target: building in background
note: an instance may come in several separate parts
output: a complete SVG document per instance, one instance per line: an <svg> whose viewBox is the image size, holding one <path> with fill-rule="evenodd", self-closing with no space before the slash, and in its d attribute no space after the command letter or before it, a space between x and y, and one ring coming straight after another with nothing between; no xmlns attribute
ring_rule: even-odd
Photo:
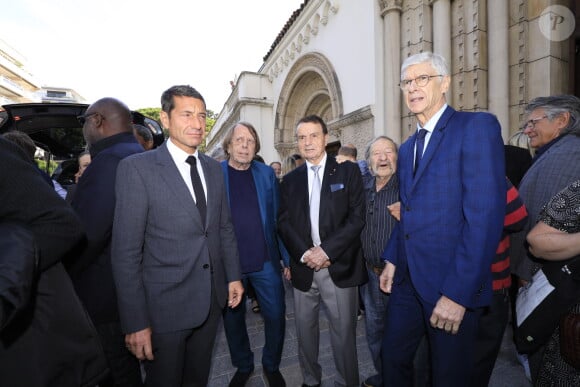
<svg viewBox="0 0 580 387"><path fill-rule="evenodd" d="M61 102L82 103L86 100L73 89L57 87L51 87L41 86L41 82L27 70L27 63L25 57L14 48L0 38L0 105L19 103L44 102Z"/></svg>
<svg viewBox="0 0 580 387"><path fill-rule="evenodd" d="M400 143L415 131L415 121L405 106L399 86L401 62L408 56L423 51L434 51L447 59L452 75L452 84L447 101L456 109L468 111L489 111L499 117L505 142L516 135L523 120L523 108L535 96L565 93L580 95L579 29L576 11L580 9L580 1L524 0L306 0L291 16L274 41L258 72L241 72L207 140L208 151L218 146L229 126L240 119L255 124L263 145L261 154L267 162L284 159L297 151L293 128L297 120L306 114L319 114L329 125L331 142L353 143L359 150L376 135L387 135Z"/></svg>
<svg viewBox="0 0 580 387"><path fill-rule="evenodd" d="M26 70L26 60L19 52L0 38L0 105L27 102L38 102L40 101L36 93L40 88L40 82L31 73Z"/></svg>
<svg viewBox="0 0 580 387"><path fill-rule="evenodd" d="M40 98L40 102L47 102L51 103L55 102L62 103L83 103L87 101L78 93L74 90L69 88L53 87L44 86L38 91L38 95Z"/></svg>

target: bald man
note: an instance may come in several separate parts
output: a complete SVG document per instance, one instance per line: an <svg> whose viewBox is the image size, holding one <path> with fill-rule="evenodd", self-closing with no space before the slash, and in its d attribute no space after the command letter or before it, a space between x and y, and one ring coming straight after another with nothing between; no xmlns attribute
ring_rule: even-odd
<svg viewBox="0 0 580 387"><path fill-rule="evenodd" d="M74 262L70 262L69 270L79 296L85 305L98 331L111 371L108 380L99 383L99 386L141 386L142 382L138 360L125 348L124 335L121 330L116 295L111 266L111 239L115 205L115 185L117 166L122 159L132 154L142 152L143 148L134 137L131 112L125 104L115 98L103 98L90 105L83 116L78 117L92 160L79 181L72 205L80 217L86 229L87 235L87 246Z"/></svg>

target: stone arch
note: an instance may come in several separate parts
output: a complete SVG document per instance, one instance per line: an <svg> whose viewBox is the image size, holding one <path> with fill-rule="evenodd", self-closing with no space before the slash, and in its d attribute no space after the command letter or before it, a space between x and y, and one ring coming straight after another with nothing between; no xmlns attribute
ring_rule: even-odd
<svg viewBox="0 0 580 387"><path fill-rule="evenodd" d="M330 61L323 54L312 52L298 58L288 73L281 90L276 111L274 140L276 149L282 160L291 154L297 151L294 133L294 125L301 117L311 114L316 114L320 116L328 123L335 120L343 115L343 104L341 91L337 75Z"/></svg>

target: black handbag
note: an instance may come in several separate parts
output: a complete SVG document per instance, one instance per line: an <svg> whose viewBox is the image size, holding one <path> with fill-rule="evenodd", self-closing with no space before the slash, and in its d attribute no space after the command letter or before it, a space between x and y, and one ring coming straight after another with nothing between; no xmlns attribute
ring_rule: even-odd
<svg viewBox="0 0 580 387"><path fill-rule="evenodd" d="M580 314L572 313L568 313L562 317L559 327L560 351L561 356L567 363L575 368L580 370Z"/></svg>
<svg viewBox="0 0 580 387"><path fill-rule="evenodd" d="M546 343L558 325L562 316L568 313L569 309L580 301L580 257L576 257L563 261L545 261L539 274L543 274L554 289L542 299L526 318L517 325L514 334L514 339L517 350L521 353L533 353ZM524 299L524 293L534 293L536 284L532 281L525 287L521 289L516 302L516 310L518 310L518 302ZM533 277L537 278L538 273Z"/></svg>

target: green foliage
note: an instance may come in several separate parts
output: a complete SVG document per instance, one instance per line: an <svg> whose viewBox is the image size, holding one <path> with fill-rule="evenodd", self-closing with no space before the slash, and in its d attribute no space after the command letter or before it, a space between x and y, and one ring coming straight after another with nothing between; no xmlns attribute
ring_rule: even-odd
<svg viewBox="0 0 580 387"><path fill-rule="evenodd" d="M160 114L161 108L144 108L140 109L137 109L137 113L138 112L148 117L157 121L158 122L160 122Z"/></svg>
<svg viewBox="0 0 580 387"><path fill-rule="evenodd" d="M36 159L38 160L35 160L38 166L41 170L46 171L50 176L58 166L58 165L55 161L51 160L47 171L46 165L46 161L41 159Z"/></svg>
<svg viewBox="0 0 580 387"><path fill-rule="evenodd" d="M161 108L143 108L141 109L137 109L137 111L144 115L157 121L160 123L160 116ZM207 112L206 125L206 136L212 129L215 124L218 114L208 108ZM205 150L205 141L200 145L200 150L203 151ZM168 136L168 131L163 127L164 134L167 139Z"/></svg>

